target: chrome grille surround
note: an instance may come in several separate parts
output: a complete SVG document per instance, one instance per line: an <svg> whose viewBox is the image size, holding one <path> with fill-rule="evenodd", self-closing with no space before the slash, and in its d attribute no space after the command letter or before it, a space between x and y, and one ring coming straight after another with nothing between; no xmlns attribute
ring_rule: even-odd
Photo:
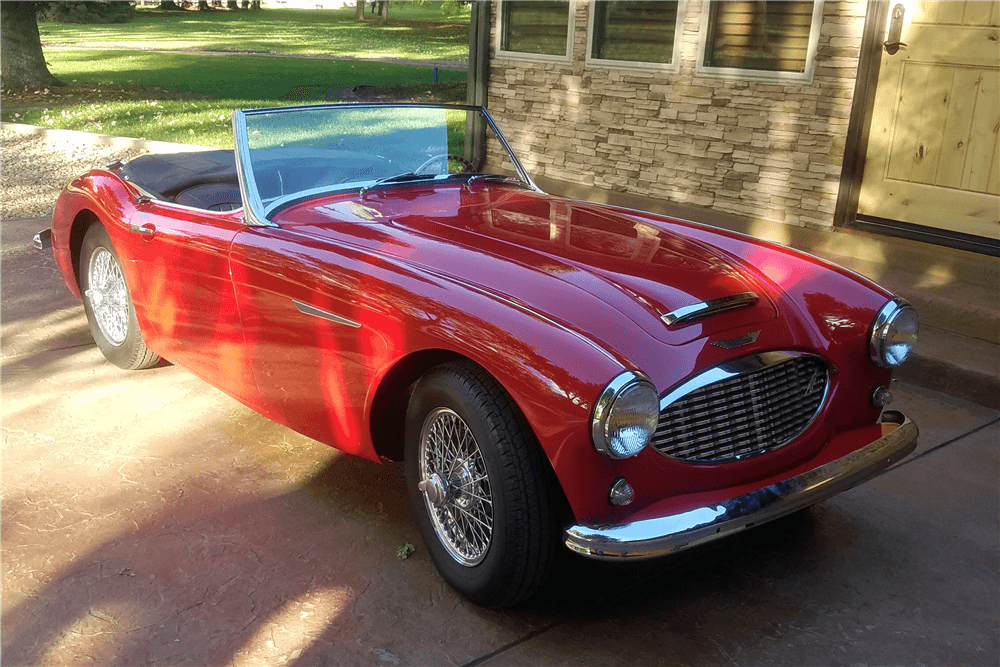
<svg viewBox="0 0 1000 667"><path fill-rule="evenodd" d="M709 369L685 381L661 397L659 423L650 443L653 448L669 458L690 463L723 463L741 460L777 450L791 442L813 422L825 402L829 387L830 370L827 363L815 355L792 352L768 352L737 359Z"/></svg>

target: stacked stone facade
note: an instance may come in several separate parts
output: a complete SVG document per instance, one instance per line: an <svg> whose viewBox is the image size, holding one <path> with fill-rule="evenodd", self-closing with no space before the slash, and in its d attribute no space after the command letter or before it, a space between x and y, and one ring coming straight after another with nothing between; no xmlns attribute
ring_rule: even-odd
<svg viewBox="0 0 1000 667"><path fill-rule="evenodd" d="M824 229L832 228L864 24L865 2L825 1L812 82L760 82L738 76L710 77L696 73L703 2L694 0L685 3L678 71L600 66L586 63L588 1L577 1L571 62L548 62L496 52L498 3L494 3L488 108L531 174L574 184L710 208L745 217Z"/></svg>

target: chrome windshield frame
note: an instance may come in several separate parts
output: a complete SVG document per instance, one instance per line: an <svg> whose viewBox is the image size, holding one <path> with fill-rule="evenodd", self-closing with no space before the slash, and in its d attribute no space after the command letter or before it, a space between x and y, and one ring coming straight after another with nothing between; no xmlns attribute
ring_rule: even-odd
<svg viewBox="0 0 1000 667"><path fill-rule="evenodd" d="M244 204L245 221L249 226L266 227L276 227L277 225L267 220L264 216L264 207L253 179L248 177L250 166L249 145L246 122L247 111L233 110L232 119L237 177L241 194Z"/></svg>
<svg viewBox="0 0 1000 667"><path fill-rule="evenodd" d="M248 117L256 115L342 109L358 110L369 109L440 109L478 113L483 118L506 153L519 178L528 188L538 192L543 192L531 178L491 116L484 107L472 105L454 105L407 103L375 104L336 104L301 105L241 110L234 110L232 119L235 154L240 191L243 198L246 221L249 226L275 227L279 226L268 217L289 205L315 197L343 192L362 191L371 186L375 181L367 181L359 183L341 184L337 187L323 187L294 193L265 204L261 197L252 173L247 122Z"/></svg>

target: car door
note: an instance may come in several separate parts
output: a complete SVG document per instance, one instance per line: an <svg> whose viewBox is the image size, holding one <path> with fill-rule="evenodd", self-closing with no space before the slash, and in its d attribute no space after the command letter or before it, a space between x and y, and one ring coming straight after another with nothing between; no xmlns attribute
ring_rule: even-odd
<svg viewBox="0 0 1000 667"><path fill-rule="evenodd" d="M234 284L245 327L248 355L253 361L255 378L261 394L260 412L310 437L356 455L376 460L365 418L366 398L377 374L396 353L399 341L389 336L391 316L372 303L383 292L365 280L368 260L360 249L299 234L292 229L255 227L238 236L230 252Z"/></svg>
<svg viewBox="0 0 1000 667"><path fill-rule="evenodd" d="M239 399L252 404L257 394L250 363L246 355L245 337L230 276L229 249L234 239L246 228L240 212L221 214L155 201L140 203L129 221L130 244L141 287L133 292L133 300L143 323L143 333L148 345L166 359L181 365Z"/></svg>

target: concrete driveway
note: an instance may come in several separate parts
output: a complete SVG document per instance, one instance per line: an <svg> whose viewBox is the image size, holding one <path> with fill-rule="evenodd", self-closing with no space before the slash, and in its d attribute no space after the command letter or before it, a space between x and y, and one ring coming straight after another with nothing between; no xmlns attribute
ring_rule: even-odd
<svg viewBox="0 0 1000 667"><path fill-rule="evenodd" d="M126 373L105 362L89 335L82 307L63 287L51 256L31 249L30 238L47 220L9 220L2 222L2 561L3 665L691 665L830 665L851 664L998 665L1000 628L1000 413L911 385L898 386L896 405L916 420L922 431L918 453L871 482L818 506L723 542L672 558L629 565L604 565L566 554L553 580L537 599L514 611L488 611L465 602L440 580L422 546L406 503L400 468L355 460L268 421L176 366ZM397 559L396 549L409 541L418 548L407 560Z"/></svg>

